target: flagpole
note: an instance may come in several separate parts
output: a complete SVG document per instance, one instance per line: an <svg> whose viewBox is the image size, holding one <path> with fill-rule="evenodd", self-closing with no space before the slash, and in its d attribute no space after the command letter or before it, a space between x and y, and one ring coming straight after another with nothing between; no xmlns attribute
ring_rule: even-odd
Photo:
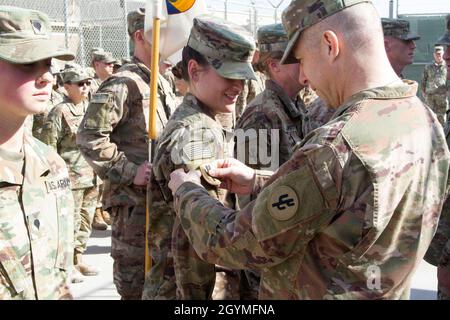
<svg viewBox="0 0 450 320"><path fill-rule="evenodd" d="M160 23L162 15L162 0L153 0L153 18L152 41L151 77L150 82L150 93L149 128L148 136L151 143L151 154L148 155L151 162L153 158L152 153L154 152L155 146L155 141L157 137L156 119L157 115L157 82L159 70L159 51L160 29ZM149 273L151 266L151 261L149 253L149 237L148 237L150 222L150 216L148 202L146 206L145 245L145 274Z"/></svg>

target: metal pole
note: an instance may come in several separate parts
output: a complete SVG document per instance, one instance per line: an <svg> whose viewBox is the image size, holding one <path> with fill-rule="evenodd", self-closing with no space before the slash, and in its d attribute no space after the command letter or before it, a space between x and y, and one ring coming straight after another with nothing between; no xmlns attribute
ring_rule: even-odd
<svg viewBox="0 0 450 320"><path fill-rule="evenodd" d="M103 48L103 32L102 25L100 25L99 28L99 47Z"/></svg>
<svg viewBox="0 0 450 320"><path fill-rule="evenodd" d="M224 19L227 20L228 20L228 0L225 0L224 3Z"/></svg>
<svg viewBox="0 0 450 320"><path fill-rule="evenodd" d="M123 33L125 38L125 44L126 56L129 60L130 56L130 48L128 32L127 23L127 13L128 15L127 5L125 0L120 0L120 5L123 9L123 16L125 28L125 32Z"/></svg>
<svg viewBox="0 0 450 320"><path fill-rule="evenodd" d="M394 2L395 1L391 0L389 2L389 18L393 19L392 18L394 17L394 12L393 14L394 8Z"/></svg>
<svg viewBox="0 0 450 320"><path fill-rule="evenodd" d="M257 32L257 10L255 6L254 9L254 30L253 35L256 36Z"/></svg>
<svg viewBox="0 0 450 320"><path fill-rule="evenodd" d="M277 21L277 14L278 8L279 7L275 8L274 18L274 22L276 25Z"/></svg>
<svg viewBox="0 0 450 320"><path fill-rule="evenodd" d="M65 46L67 50L69 47L69 8L68 0L64 0L64 14L65 32Z"/></svg>
<svg viewBox="0 0 450 320"><path fill-rule="evenodd" d="M79 28L80 46L81 66L84 68L85 66L85 44L83 32L83 26L84 25L80 24Z"/></svg>

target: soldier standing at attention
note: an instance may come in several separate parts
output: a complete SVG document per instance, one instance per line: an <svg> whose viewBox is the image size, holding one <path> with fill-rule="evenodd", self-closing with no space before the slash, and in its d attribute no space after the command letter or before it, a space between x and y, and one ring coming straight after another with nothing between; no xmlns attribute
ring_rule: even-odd
<svg viewBox="0 0 450 320"><path fill-rule="evenodd" d="M95 76L91 88L91 92L94 93L97 91L101 84L103 82L110 77L113 73L114 65L117 61L113 56L111 52L101 51L94 51L92 54L92 65L95 72Z"/></svg>
<svg viewBox="0 0 450 320"><path fill-rule="evenodd" d="M440 123L444 126L446 121L446 113L448 108L447 87L446 83L447 81L447 67L443 58L444 50L444 46L435 46L433 55L434 59L433 63L425 66L423 73L422 82L421 84L422 94L425 99L426 104L435 112Z"/></svg>
<svg viewBox="0 0 450 320"><path fill-rule="evenodd" d="M404 78L402 73L405 67L413 63L414 57L414 51L416 47L415 40L419 40L420 36L410 31L410 25L407 20L399 19L382 18L382 24L384 36L384 42L387 55L392 67L399 77Z"/></svg>
<svg viewBox="0 0 450 320"><path fill-rule="evenodd" d="M208 263L199 258L190 244L173 211L172 195L168 186L169 174L177 168L196 169L202 164L225 157L233 157L233 136L230 125L232 117L238 95L242 91L244 79L254 79L255 76L250 62L255 49L251 35L244 29L231 23L215 18L195 18L187 46L183 50L183 57L181 68L183 79L189 83L189 91L167 124L159 140L152 169L151 191L149 203L151 210L149 237L149 246L152 258L152 268L145 281L144 299L211 299L216 279L216 271L214 263ZM227 207L235 208L235 196L204 179L203 183L209 195ZM220 296L226 298L237 293L227 293L219 292Z"/></svg>
<svg viewBox="0 0 450 320"><path fill-rule="evenodd" d="M50 71L52 58L71 61L75 56L64 49L58 48L54 40L50 39L51 26L49 18L42 12L7 6L0 6L0 210L0 300L15 299L72 299L67 281L68 273L72 266L73 256L73 198L70 192L70 180L66 165L53 149L40 142L24 129L24 123L27 116L42 112L46 107L51 95L53 77Z"/></svg>
<svg viewBox="0 0 450 320"><path fill-rule="evenodd" d="M437 267L438 289L438 299L443 300L450 300L450 201L447 197L447 201L444 204L438 228L424 260ZM447 73L447 83L450 79L450 14L448 14L446 18L446 33L436 42L440 45L447 46L443 57L446 63ZM447 144L450 145L450 128L448 122L445 131L446 131ZM450 88L448 84L446 87L447 93Z"/></svg>
<svg viewBox="0 0 450 320"><path fill-rule="evenodd" d="M74 217L74 237L75 241L74 252L74 272L71 278L71 282L83 282L83 276L96 276L99 272L98 268L83 263L82 256L86 249L87 243L91 233L94 214L97 204L97 199L99 194L97 177L93 170L83 157L76 144L76 134L88 106L88 97L92 78L79 66L75 68L65 69L62 73L63 84L68 95L65 101L51 110L42 131L42 141L55 149L64 160L68 167L75 204Z"/></svg>
<svg viewBox="0 0 450 320"><path fill-rule="evenodd" d="M146 189L150 173L148 129L148 121L150 90L149 85L150 79L151 45L144 36L144 25L145 9L139 9L128 14L128 32L134 43L134 55L131 62L124 65L112 76L106 80L92 97L85 115L77 134L77 143L82 154L100 178L109 180L108 198L104 200L107 208L111 208L112 230L112 256L114 260L113 275L117 290L123 300L134 299L141 300L144 278ZM157 113L158 117L157 128L160 133L174 108L174 97L170 87L162 76L158 76L158 100Z"/></svg>
<svg viewBox="0 0 450 320"><path fill-rule="evenodd" d="M200 256L207 261L234 268L261 269L259 299L408 299L411 279L432 240L447 191L450 156L443 131L434 114L416 95L418 83L399 78L391 66L385 52L380 18L371 1L311 0L293 0L283 13L283 22L290 41L281 62L289 63L298 61L300 65L300 84L309 84L328 105L336 110L331 121L315 130L299 144L293 156L268 179L234 159L219 160L210 165L218 169L209 171L211 176L221 179L223 185L232 192L248 194L262 188L256 200L239 211L224 207L209 195L200 183L198 171L175 170L168 185L174 193L174 208L189 239Z"/></svg>

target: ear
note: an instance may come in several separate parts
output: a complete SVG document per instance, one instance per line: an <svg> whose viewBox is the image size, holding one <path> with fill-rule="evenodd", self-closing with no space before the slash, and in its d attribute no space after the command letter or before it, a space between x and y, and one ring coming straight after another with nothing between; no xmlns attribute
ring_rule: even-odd
<svg viewBox="0 0 450 320"><path fill-rule="evenodd" d="M324 47L326 50L326 54L328 58L329 58L331 62L335 61L339 55L340 51L340 42L335 32L331 31L332 30L328 30L323 33L322 38L322 43Z"/></svg>
<svg viewBox="0 0 450 320"><path fill-rule="evenodd" d="M199 78L199 65L196 60L191 59L188 63L187 68L190 80L193 82L197 82Z"/></svg>
<svg viewBox="0 0 450 320"><path fill-rule="evenodd" d="M134 41L137 42L143 42L144 40L144 30L142 29L140 29L136 31L135 32L133 35Z"/></svg>

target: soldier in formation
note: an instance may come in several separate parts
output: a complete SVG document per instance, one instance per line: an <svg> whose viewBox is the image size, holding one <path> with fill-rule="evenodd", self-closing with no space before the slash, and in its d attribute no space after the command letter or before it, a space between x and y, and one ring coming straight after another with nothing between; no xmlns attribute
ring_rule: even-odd
<svg viewBox="0 0 450 320"><path fill-rule="evenodd" d="M448 199L444 204L438 228L425 257L426 261L437 267L438 289L438 299L445 300L450 300L450 230L450 200ZM443 59L446 61L447 75L447 84L450 79L450 14L448 14L446 18L446 33L438 40L438 44L446 47ZM445 129L447 142L450 147L450 127L447 121L447 125ZM447 92L449 92L450 86L446 85Z"/></svg>
<svg viewBox="0 0 450 320"><path fill-rule="evenodd" d="M15 299L72 299L68 284L68 273L73 264L73 199L70 189L70 179L64 160L51 148L31 136L30 132L24 129L24 123L27 116L40 113L46 110L51 94L53 77L50 71L53 58L64 60L72 60L75 56L66 50L58 47L54 40L50 40L51 26L50 18L41 12L9 6L0 6L0 181L0 300Z"/></svg>
<svg viewBox="0 0 450 320"><path fill-rule="evenodd" d="M421 84L422 94L425 99L426 104L435 112L441 125L444 126L446 121L446 114L448 107L447 87L446 83L447 79L447 67L443 58L444 50L444 46L435 46L433 55L434 59L433 63L426 65L424 69Z"/></svg>
<svg viewBox="0 0 450 320"><path fill-rule="evenodd" d="M62 77L67 96L66 100L52 109L42 130L41 141L54 148L66 163L69 170L72 191L75 203L74 218L74 269L70 280L75 283L83 281L83 276L94 276L99 273L99 269L83 262L82 256L85 251L92 229L92 223L97 204L97 199L99 194L97 176L81 154L76 144L76 134L88 106L88 99L92 78L80 66L76 65L66 69L62 73Z"/></svg>
<svg viewBox="0 0 450 320"><path fill-rule="evenodd" d="M301 61L300 84L309 84L335 113L328 123L314 131L298 145L292 157L269 178L261 176L254 170L234 159L219 160L211 164L210 175L221 180L223 186L232 192L247 194L261 190L256 199L239 211L223 207L220 202L210 197L200 182L200 172L179 170L172 172L169 186L173 193L175 211L191 243L202 258L209 262L240 269L257 269L261 271L259 299L408 299L411 276L424 256L436 230L439 216L447 192L450 156L443 131L434 114L416 96L418 85L414 82L401 80L391 66L385 52L380 17L371 2L360 0L349 2L334 0L316 0L293 0L282 15L289 42L281 63ZM420 140L428 143L416 144Z"/></svg>
<svg viewBox="0 0 450 320"><path fill-rule="evenodd" d="M415 41L420 39L420 36L410 31L410 25L407 20L399 19L382 18L382 22L385 47L387 55L392 67L399 77L404 78L403 71L406 66L413 63L414 55L414 51L416 47Z"/></svg>
<svg viewBox="0 0 450 320"><path fill-rule="evenodd" d="M144 280L146 189L150 173L148 127L148 120L150 89L149 85L150 79L151 45L144 36L144 25L145 9L139 9L129 13L127 17L129 34L134 44L134 55L130 63L123 65L118 72L103 82L98 90L92 97L77 134L77 143L84 157L102 179L108 179L107 199L104 199L106 208L110 208L112 221L112 243L111 254L114 260L113 275L116 288L122 299L141 299ZM159 75L158 84L157 129L161 131L175 107L173 94L170 87L163 78Z"/></svg>

